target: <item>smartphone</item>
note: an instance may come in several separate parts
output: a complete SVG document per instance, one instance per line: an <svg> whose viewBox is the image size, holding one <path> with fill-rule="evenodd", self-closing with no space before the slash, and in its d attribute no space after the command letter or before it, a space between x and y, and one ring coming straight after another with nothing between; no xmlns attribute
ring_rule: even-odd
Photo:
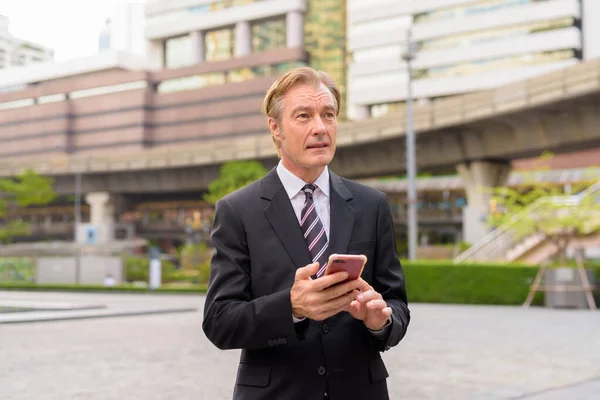
<svg viewBox="0 0 600 400"><path fill-rule="evenodd" d="M332 274L341 271L347 271L349 274L348 278L344 281L342 283L357 279L361 276L362 272L367 261L367 257L363 255L335 254L331 254L329 258L326 270L324 275Z"/></svg>

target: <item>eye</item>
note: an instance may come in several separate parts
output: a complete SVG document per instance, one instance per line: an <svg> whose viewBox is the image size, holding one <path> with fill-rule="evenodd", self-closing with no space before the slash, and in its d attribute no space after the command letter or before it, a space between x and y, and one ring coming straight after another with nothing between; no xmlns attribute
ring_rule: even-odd
<svg viewBox="0 0 600 400"><path fill-rule="evenodd" d="M298 115L297 118L301 119L305 119L308 118L308 114L306 113L302 113Z"/></svg>
<svg viewBox="0 0 600 400"><path fill-rule="evenodd" d="M325 114L325 117L328 118L334 118L334 114L331 112L329 112Z"/></svg>

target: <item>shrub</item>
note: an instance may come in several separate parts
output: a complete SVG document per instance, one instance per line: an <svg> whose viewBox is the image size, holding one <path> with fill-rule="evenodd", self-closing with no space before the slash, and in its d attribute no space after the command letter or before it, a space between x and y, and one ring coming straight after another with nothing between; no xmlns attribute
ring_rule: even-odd
<svg viewBox="0 0 600 400"><path fill-rule="evenodd" d="M401 261L405 274L409 302L448 303L463 304L522 305L529 292L530 286L538 271L538 266L516 264L486 263L474 264L454 264L450 261L432 260L434 261L421 260L416 262L406 261ZM534 298L533 304L539 305L543 304L543 293L538 292ZM600 276L600 268L596 267L596 277Z"/></svg>
<svg viewBox="0 0 600 400"><path fill-rule="evenodd" d="M134 256L126 257L125 264L125 279L127 282L140 281L148 282L149 276L149 259L146 257ZM170 282L177 273L176 267L172 262L166 261L162 261L161 266L161 274L163 282Z"/></svg>

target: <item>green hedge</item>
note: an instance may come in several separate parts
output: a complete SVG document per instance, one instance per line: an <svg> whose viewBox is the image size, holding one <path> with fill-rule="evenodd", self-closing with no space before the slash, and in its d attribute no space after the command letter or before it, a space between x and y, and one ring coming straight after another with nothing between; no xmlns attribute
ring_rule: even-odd
<svg viewBox="0 0 600 400"><path fill-rule="evenodd" d="M530 287L538 271L538 267L534 266L515 264L484 263L476 264L454 264L450 261L441 261L437 260L412 262L406 260L401 261L405 275L409 302L418 303L422 302L433 303L508 305L522 305L529 292ZM544 296L542 292L538 292L534 298L533 304L539 305L543 304ZM596 265L590 265L596 272L596 278L600 277L600 268Z"/></svg>

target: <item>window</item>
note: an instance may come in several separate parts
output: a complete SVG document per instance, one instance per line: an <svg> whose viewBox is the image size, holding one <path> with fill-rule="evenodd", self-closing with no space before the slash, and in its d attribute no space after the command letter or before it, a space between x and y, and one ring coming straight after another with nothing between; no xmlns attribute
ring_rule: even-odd
<svg viewBox="0 0 600 400"><path fill-rule="evenodd" d="M278 18L259 22L252 25L252 52L262 52L286 47L286 22L285 18Z"/></svg>
<svg viewBox="0 0 600 400"><path fill-rule="evenodd" d="M542 64L575 58L575 54L574 50L560 50L556 51L552 51L498 58L485 60L481 60L424 70L416 70L414 75L420 79L442 78L480 74L488 72L529 66Z"/></svg>
<svg viewBox="0 0 600 400"><path fill-rule="evenodd" d="M424 23L450 20L465 17L483 14L500 10L501 9L525 5L545 0L483 0L477 3L465 6L463 5L435 10L425 13L417 14L414 19L415 23Z"/></svg>
<svg viewBox="0 0 600 400"><path fill-rule="evenodd" d="M205 34L205 49L206 51L205 58L207 62L214 61L228 60L232 58L234 46L234 30L229 28L225 29L210 31Z"/></svg>
<svg viewBox="0 0 600 400"><path fill-rule="evenodd" d="M165 44L165 63L167 68L177 68L187 66L192 64L191 53L191 45L189 36L187 35L175 38L168 39Z"/></svg>
<svg viewBox="0 0 600 400"><path fill-rule="evenodd" d="M547 31L569 27L575 24L574 18L562 18L560 19L530 23L508 27L485 30L463 34L459 34L432 40L426 41L419 43L419 47L420 51L426 51L458 47L466 47L484 43L488 43L513 37L522 37L532 33Z"/></svg>

